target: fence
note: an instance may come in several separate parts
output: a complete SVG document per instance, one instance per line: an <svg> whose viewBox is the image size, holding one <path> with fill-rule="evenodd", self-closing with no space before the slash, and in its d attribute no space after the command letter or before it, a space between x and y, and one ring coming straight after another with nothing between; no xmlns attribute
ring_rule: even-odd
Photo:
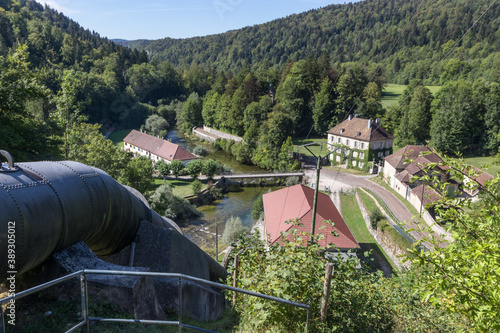
<svg viewBox="0 0 500 333"><path fill-rule="evenodd" d="M76 277L80 277L80 281L82 316L82 321L65 332L67 333L74 332L78 329L83 328L83 332L89 333L89 326L90 322L108 322L138 324L146 324L178 326L180 332L182 332L182 328L204 332L215 332L201 328L182 323L182 281L184 280L198 283L221 289L224 289L285 304L305 309L307 310L306 329L306 333L308 332L310 307L308 305L289 301L283 299L254 292L238 288L181 274L173 273L137 272L94 270L82 270L18 293L14 295L0 300L0 333L5 333L6 328L3 307L3 305L9 303L13 300L19 299L43 290ZM118 275L175 278L179 278L179 300L178 321L173 321L146 320L136 319L121 319L89 317L89 309L87 275Z"/></svg>

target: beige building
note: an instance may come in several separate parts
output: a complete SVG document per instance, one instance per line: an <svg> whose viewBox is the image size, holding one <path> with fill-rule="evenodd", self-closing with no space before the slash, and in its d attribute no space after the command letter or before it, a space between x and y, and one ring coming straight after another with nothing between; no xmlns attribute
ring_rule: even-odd
<svg viewBox="0 0 500 333"><path fill-rule="evenodd" d="M393 141L394 137L380 126L380 120L373 121L370 119L364 119L350 116L349 118L328 131L328 146L330 151L338 150L329 156L334 164L346 164L350 167L362 169L368 169L368 162L373 162L377 163L392 153Z"/></svg>
<svg viewBox="0 0 500 333"><path fill-rule="evenodd" d="M163 139L147 134L141 131L133 130L123 139L124 145L124 150L132 152L136 156L144 156L150 159L155 163L160 160L164 160L165 162L170 163L174 160L180 160L185 165L191 161L197 159L198 157L179 146Z"/></svg>

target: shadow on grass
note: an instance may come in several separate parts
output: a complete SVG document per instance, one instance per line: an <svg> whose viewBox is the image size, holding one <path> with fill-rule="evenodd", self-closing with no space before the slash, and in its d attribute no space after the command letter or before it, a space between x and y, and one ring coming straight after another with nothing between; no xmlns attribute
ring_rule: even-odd
<svg viewBox="0 0 500 333"><path fill-rule="evenodd" d="M383 272L385 277L391 278L394 272L392 267L390 263L386 259L379 248L378 244L372 243L359 243L360 247L360 255L358 255L362 262L369 267L373 271L379 270ZM370 254L367 258L363 254L366 252L370 252Z"/></svg>

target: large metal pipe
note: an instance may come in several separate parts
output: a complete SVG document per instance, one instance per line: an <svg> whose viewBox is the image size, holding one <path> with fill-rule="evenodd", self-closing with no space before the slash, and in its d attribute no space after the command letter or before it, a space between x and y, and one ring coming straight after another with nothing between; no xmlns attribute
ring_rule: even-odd
<svg viewBox="0 0 500 333"><path fill-rule="evenodd" d="M97 254L105 255L117 252L132 242L142 220L146 220L160 226L176 228L149 208L142 200L101 170L76 162L69 161L59 162L34 162L13 164L12 159L5 151L0 153L7 158L9 163L0 165L0 282L4 281L9 270L21 274L35 267L47 259L52 253L70 246L82 240Z"/></svg>

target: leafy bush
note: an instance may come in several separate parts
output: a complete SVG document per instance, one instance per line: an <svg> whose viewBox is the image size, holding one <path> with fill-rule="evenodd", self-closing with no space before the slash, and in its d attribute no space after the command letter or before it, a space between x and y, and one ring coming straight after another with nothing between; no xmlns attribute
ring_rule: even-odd
<svg viewBox="0 0 500 333"><path fill-rule="evenodd" d="M255 221L259 220L263 215L264 211L263 204L263 198L261 194L254 203L251 212L252 220Z"/></svg>
<svg viewBox="0 0 500 333"><path fill-rule="evenodd" d="M208 153L205 147L201 145L197 145L193 150L193 154L204 157L205 155L206 157Z"/></svg>
<svg viewBox="0 0 500 333"><path fill-rule="evenodd" d="M259 238L258 233L241 239L234 253L238 253L240 258L240 269L238 275L238 284L242 288L286 299L292 301L310 305L310 330L316 332L389 332L393 324L389 309L376 286L382 279L381 274L372 275L356 269L359 259L333 260L334 269L329 300L330 306L325 322L320 321L320 307L323 296L323 290L326 260L324 255L325 251L316 242L323 237L320 233L314 236L315 243L307 244L310 237L307 233L300 233L293 227L291 232L284 233L283 245L271 245L267 251L265 245ZM239 330L252 331L295 332L302 331L305 327L307 313L304 309L251 297L238 295L234 308L240 313L241 319ZM232 283L232 279L228 278L228 283ZM230 272L235 268L229 267Z"/></svg>
<svg viewBox="0 0 500 333"><path fill-rule="evenodd" d="M210 186L209 189L209 193L216 199L220 199L224 196L223 195L221 188L214 186Z"/></svg>
<svg viewBox="0 0 500 333"><path fill-rule="evenodd" d="M239 236L249 231L249 228L244 226L243 225L240 217L236 217L232 216L226 222L224 231L222 236L222 240L225 244L229 244L233 243L237 241Z"/></svg>
<svg viewBox="0 0 500 333"><path fill-rule="evenodd" d="M175 196L172 192L172 190L169 185L162 185L153 194L150 199L151 208L161 215L165 216L172 219L186 219L201 215L201 213L185 199Z"/></svg>
<svg viewBox="0 0 500 333"><path fill-rule="evenodd" d="M197 159L195 160L189 161L185 167L185 170L191 177L196 178L197 178L202 171L203 167L203 163L201 160Z"/></svg>
<svg viewBox="0 0 500 333"><path fill-rule="evenodd" d="M286 185L287 187L292 186L299 184L299 177L293 176L295 177L288 177L286 180Z"/></svg>
<svg viewBox="0 0 500 333"><path fill-rule="evenodd" d="M369 216L370 220L371 227L376 230L378 222L384 219L385 219L385 217L378 207L375 207L372 211Z"/></svg>
<svg viewBox="0 0 500 333"><path fill-rule="evenodd" d="M195 179L192 183L192 187L194 195L199 195L201 193L202 185L201 181L197 179Z"/></svg>

